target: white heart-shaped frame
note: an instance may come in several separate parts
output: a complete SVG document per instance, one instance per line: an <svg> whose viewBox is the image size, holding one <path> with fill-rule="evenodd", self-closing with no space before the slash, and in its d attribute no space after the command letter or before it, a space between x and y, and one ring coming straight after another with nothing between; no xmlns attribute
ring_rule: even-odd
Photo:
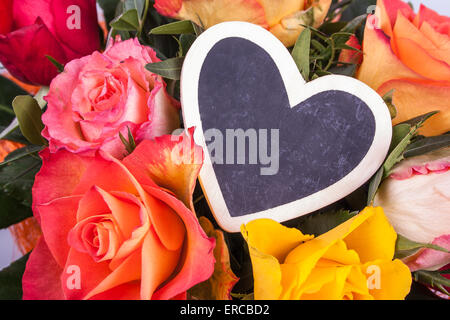
<svg viewBox="0 0 450 320"><path fill-rule="evenodd" d="M268 218L281 222L318 210L343 198L364 184L377 170L382 164L388 151L392 134L391 118L387 107L382 98L373 90L362 82L350 77L338 75L328 75L306 83L303 78L289 52L279 40L268 31L256 25L244 22L225 22L211 27L200 35L190 48L185 58L181 75L181 101L185 128L196 127L194 141L204 149L205 159L199 177L203 190L213 214L222 228L230 232L237 232L242 224L258 218ZM375 133L372 144L364 158L353 170L340 180L326 188L301 199L266 210L236 217L230 215L213 168L203 132L202 123L199 111L198 94L198 87L201 69L209 51L221 40L229 37L236 37L248 40L262 48L269 54L278 68L284 83L291 107L296 105L316 94L328 90L337 90L349 93L364 101L372 112L375 119ZM298 90L303 84L304 90Z"/></svg>

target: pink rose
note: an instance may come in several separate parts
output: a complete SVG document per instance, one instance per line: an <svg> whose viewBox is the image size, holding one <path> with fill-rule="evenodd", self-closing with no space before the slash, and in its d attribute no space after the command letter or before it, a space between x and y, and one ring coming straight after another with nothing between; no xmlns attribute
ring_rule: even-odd
<svg viewBox="0 0 450 320"><path fill-rule="evenodd" d="M42 119L46 127L41 134L49 140L50 151L54 152L61 147L73 152L93 151L100 149L109 153L118 158L122 158L125 154L125 148L119 137L119 131L125 138L129 128L137 143L144 139L170 133L179 126L179 103L168 96L163 79L145 69L146 64L160 61L153 50L148 47L140 45L136 38L125 41L118 40L110 45L104 53L95 52L91 55L72 61L66 65L64 72L58 75L51 83L49 93L46 97L49 106Z"/></svg>
<svg viewBox="0 0 450 320"><path fill-rule="evenodd" d="M48 85L58 72L55 66L47 59L46 54L52 57L64 65L71 60L91 53L100 48L100 39L98 30L96 0L1 0L0 5L0 61L12 75L24 82L37 85Z"/></svg>

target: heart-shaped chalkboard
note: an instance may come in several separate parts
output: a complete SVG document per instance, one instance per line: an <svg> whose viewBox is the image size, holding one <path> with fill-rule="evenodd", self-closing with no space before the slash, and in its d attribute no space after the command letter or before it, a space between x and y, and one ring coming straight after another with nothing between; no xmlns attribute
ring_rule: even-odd
<svg viewBox="0 0 450 320"><path fill-rule="evenodd" d="M389 112L381 97L366 85L353 78L335 75L322 77L308 83L304 81L288 51L271 33L258 26L242 22L228 22L214 26L203 33L195 42L186 56L182 71L181 86L181 96L185 128L196 126L195 141L205 149L205 162L200 173L200 181L213 213L221 226L231 232L238 231L241 224L262 217L283 221L320 209L344 197L365 183L377 170L386 156L391 138L391 124Z"/></svg>

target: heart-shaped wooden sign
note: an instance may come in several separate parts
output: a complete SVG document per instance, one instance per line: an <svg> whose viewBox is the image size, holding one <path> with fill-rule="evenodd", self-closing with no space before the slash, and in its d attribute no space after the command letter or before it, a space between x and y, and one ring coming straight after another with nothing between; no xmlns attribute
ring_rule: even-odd
<svg viewBox="0 0 450 320"><path fill-rule="evenodd" d="M205 150L205 161L200 173L200 181L212 211L219 224L227 231L237 232L242 224L257 218L269 218L281 222L318 210L348 195L367 181L381 165L389 148L392 132L390 114L382 98L368 86L353 78L335 75L323 76L306 84L288 50L270 32L258 26L243 22L227 22L214 26L201 34L191 47L184 61L181 78L181 98L185 128L196 126L194 140Z"/></svg>

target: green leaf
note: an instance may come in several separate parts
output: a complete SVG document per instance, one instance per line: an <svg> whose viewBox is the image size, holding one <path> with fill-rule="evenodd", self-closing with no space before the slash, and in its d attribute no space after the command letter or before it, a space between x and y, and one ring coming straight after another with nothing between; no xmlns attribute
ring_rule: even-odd
<svg viewBox="0 0 450 320"><path fill-rule="evenodd" d="M64 70L64 65L59 62L54 58L49 55L46 55L46 57L57 69L59 73L63 72Z"/></svg>
<svg viewBox="0 0 450 320"><path fill-rule="evenodd" d="M371 205L375 197L377 191L381 183L383 177L384 169L383 167L380 167L378 171L376 173L371 179L369 186L368 195L367 205Z"/></svg>
<svg viewBox="0 0 450 320"><path fill-rule="evenodd" d="M450 296L450 293L444 288L446 287L450 287L450 279L448 279L442 276L441 272L437 271L432 271L421 270L413 272L413 276L414 280L420 283L424 284L433 288L445 294Z"/></svg>
<svg viewBox="0 0 450 320"><path fill-rule="evenodd" d="M349 64L351 65L346 65L338 67L333 67L328 70L330 73L334 74L345 75L351 77L353 77L355 74L357 69L357 65L355 64Z"/></svg>
<svg viewBox="0 0 450 320"><path fill-rule="evenodd" d="M410 133L411 129L411 125L404 123L396 125L393 128L391 144L390 145L389 152L393 152L391 151Z"/></svg>
<svg viewBox="0 0 450 320"><path fill-rule="evenodd" d="M22 288L22 277L25 270L26 264L30 254L27 254L22 257L14 262L9 266L5 268L0 271L0 300L21 300L23 295Z"/></svg>
<svg viewBox="0 0 450 320"><path fill-rule="evenodd" d="M292 51L292 56L295 62L305 81L309 81L310 65L309 56L311 40L311 31L309 28L305 28L298 37L294 47Z"/></svg>
<svg viewBox="0 0 450 320"><path fill-rule="evenodd" d="M340 31L343 32L351 33L355 33L356 29L362 26L362 25L365 21L367 17L367 14L363 14L356 17L346 24Z"/></svg>
<svg viewBox="0 0 450 320"><path fill-rule="evenodd" d="M179 50L180 56L185 56L190 48L192 44L193 44L197 37L195 35L191 34L182 34L179 39L180 47L180 52Z"/></svg>
<svg viewBox="0 0 450 320"><path fill-rule="evenodd" d="M422 126L425 121L426 121L431 117L440 112L438 111L433 111L416 117L406 121L402 122L403 123L409 124L412 126L418 126L418 127Z"/></svg>
<svg viewBox="0 0 450 320"><path fill-rule="evenodd" d="M166 34L164 35L173 34L175 35L180 34L193 34L195 33L194 24L189 20L181 20L183 21L178 21L167 24L154 28L149 32L152 34Z"/></svg>
<svg viewBox="0 0 450 320"><path fill-rule="evenodd" d="M96 0L99 4L103 11L107 26L108 24L108 27L110 22L114 19L116 15L116 11L120 2L120 0Z"/></svg>
<svg viewBox="0 0 450 320"><path fill-rule="evenodd" d="M2 193L0 193L0 207L2 208L0 211L0 229L8 228L9 227L24 220L34 215L33 214L31 207L23 205L20 201ZM31 192L31 190L28 191Z"/></svg>
<svg viewBox="0 0 450 320"><path fill-rule="evenodd" d="M343 21L350 21L359 16L367 13L369 7L373 5L376 5L377 1L378 0L353 0L343 11L340 20Z"/></svg>
<svg viewBox="0 0 450 320"><path fill-rule="evenodd" d="M136 9L132 9L123 13L110 22L110 26L114 28L115 30L124 31L139 31L140 27L140 19L138 15L138 11Z"/></svg>
<svg viewBox="0 0 450 320"><path fill-rule="evenodd" d="M21 159L25 157L33 155L37 156L37 153L43 149L43 147L42 146L34 145L29 145L16 150L12 151L4 161L0 163L0 167L4 166Z"/></svg>
<svg viewBox="0 0 450 320"><path fill-rule="evenodd" d="M136 148L136 144L133 136L129 127L127 127L128 131L128 140L123 136L121 132L119 132L119 137L121 141L124 145L128 154L131 154L134 150Z"/></svg>
<svg viewBox="0 0 450 320"><path fill-rule="evenodd" d="M32 97L27 95L18 96L14 99L13 103L13 108L19 123L19 126L23 135L32 143L38 145L42 145L46 144L46 140L42 137L41 132L44 128L41 118L42 114L42 110L36 100Z"/></svg>
<svg viewBox="0 0 450 320"><path fill-rule="evenodd" d="M449 253L448 250L439 246L432 244L421 243L410 240L403 236L398 234L396 242L395 254L395 258L402 259L411 255L412 255L418 251L418 250L426 248L444 252Z"/></svg>
<svg viewBox="0 0 450 320"><path fill-rule="evenodd" d="M39 170L42 163L41 159L39 157L31 156L27 156L6 165L0 167L0 194L3 194L9 198L14 199L24 206L31 207L32 201L31 190L34 183L35 176ZM7 155L6 161L10 160L14 155Z"/></svg>
<svg viewBox="0 0 450 320"><path fill-rule="evenodd" d="M388 107L391 117L391 119L394 119L397 115L397 110L394 104L393 103L393 99L394 89L392 89L383 96L383 99Z"/></svg>
<svg viewBox="0 0 450 320"><path fill-rule="evenodd" d="M313 234L316 236L323 234L334 228L351 218L355 216L358 212L351 212L347 210L340 210L338 211L333 211L321 213L314 213L302 218L299 223L297 227L303 234Z"/></svg>
<svg viewBox="0 0 450 320"><path fill-rule="evenodd" d="M443 134L445 135L438 136L428 137L412 142L407 148L404 154L405 158L417 156L422 155L435 150L446 147L450 146L450 134Z"/></svg>
<svg viewBox="0 0 450 320"><path fill-rule="evenodd" d="M160 62L152 63L146 65L146 69L153 73L157 74L169 79L175 80L179 80L181 75L181 71L184 59L183 57L178 57L176 58L171 58Z"/></svg>

